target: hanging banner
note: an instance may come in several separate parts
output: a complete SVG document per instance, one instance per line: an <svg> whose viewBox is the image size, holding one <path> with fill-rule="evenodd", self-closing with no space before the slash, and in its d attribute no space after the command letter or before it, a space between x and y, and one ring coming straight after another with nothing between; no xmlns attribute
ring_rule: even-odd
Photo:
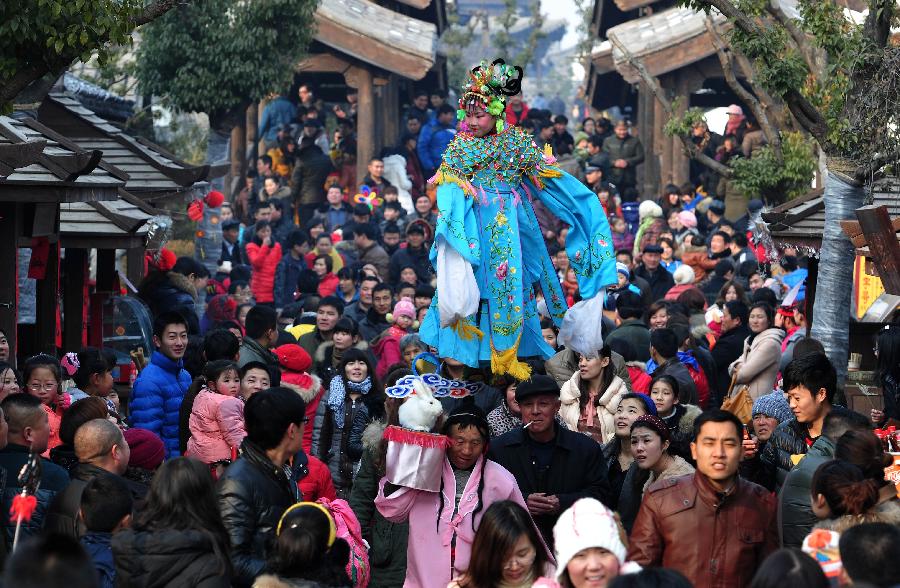
<svg viewBox="0 0 900 588"><path fill-rule="evenodd" d="M857 319L861 319L879 296L885 292L884 288L880 279L877 275L871 275L866 272L866 258L858 256L855 258L854 269L853 306Z"/></svg>

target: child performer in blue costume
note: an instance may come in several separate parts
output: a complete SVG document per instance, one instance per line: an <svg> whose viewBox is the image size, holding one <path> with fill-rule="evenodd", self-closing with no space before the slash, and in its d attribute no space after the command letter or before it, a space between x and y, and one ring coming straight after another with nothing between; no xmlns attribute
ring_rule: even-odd
<svg viewBox="0 0 900 588"><path fill-rule="evenodd" d="M610 228L598 197L577 180L559 169L549 148L542 154L531 137L520 128L505 125L505 100L521 90L522 69L497 60L490 65L484 62L471 71L459 102L458 116L462 128L444 152L442 164L430 182L436 184L439 213L431 259L437 273L437 292L420 330L421 340L437 349L440 357L449 357L475 368L489 364L494 375L508 374L522 381L530 376L529 368L519 357L550 357L554 351L543 341L536 306L535 285L540 288L553 321L560 327L560 342L592 358L602 346L600 328L605 287L618 283ZM555 215L570 226L565 248L578 279L582 301L569 310L530 201L538 199Z"/></svg>

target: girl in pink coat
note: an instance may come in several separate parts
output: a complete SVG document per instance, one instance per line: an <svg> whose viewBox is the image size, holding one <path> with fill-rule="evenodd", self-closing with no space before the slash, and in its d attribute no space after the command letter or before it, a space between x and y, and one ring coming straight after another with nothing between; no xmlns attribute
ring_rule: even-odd
<svg viewBox="0 0 900 588"><path fill-rule="evenodd" d="M190 438L187 444L186 456L197 459L213 466L223 465L231 462L236 454L241 442L246 435L243 412L243 401L239 398L240 380L237 365L230 360L217 360L207 363L204 369L205 382L194 401L189 421Z"/></svg>
<svg viewBox="0 0 900 588"><path fill-rule="evenodd" d="M487 459L489 428L484 412L473 405L463 405L453 410L445 422L442 431L449 439L439 493L392 485L385 476L380 482L375 504L379 512L389 521L395 523L409 522L409 538L407 550L407 573L403 588L444 588L468 568L473 540L484 512L495 501L512 500L526 509L525 503L512 474L500 465Z"/></svg>

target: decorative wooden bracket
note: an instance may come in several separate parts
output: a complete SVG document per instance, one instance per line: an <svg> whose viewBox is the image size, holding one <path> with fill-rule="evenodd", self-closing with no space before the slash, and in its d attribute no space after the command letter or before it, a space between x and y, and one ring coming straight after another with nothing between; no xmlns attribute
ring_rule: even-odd
<svg viewBox="0 0 900 588"><path fill-rule="evenodd" d="M841 223L843 230L856 248L868 247L868 253L887 293L900 296L900 242L897 237L897 233L900 229L900 218L891 220L886 206L866 206L856 209L857 221L845 221Z"/></svg>

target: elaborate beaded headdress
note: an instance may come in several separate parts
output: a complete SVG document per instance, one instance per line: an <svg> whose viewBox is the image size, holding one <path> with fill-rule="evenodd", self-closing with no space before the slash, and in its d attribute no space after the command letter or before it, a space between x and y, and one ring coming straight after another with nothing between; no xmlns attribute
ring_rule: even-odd
<svg viewBox="0 0 900 588"><path fill-rule="evenodd" d="M483 105L488 113L494 116L501 116L505 109L507 97L518 94L521 90L521 85L523 74L522 68L518 66L507 65L503 59L498 59L490 64L484 61L470 71L462 90L457 116L459 120L464 119L468 107L475 105ZM502 119L498 119L498 132L502 127Z"/></svg>

